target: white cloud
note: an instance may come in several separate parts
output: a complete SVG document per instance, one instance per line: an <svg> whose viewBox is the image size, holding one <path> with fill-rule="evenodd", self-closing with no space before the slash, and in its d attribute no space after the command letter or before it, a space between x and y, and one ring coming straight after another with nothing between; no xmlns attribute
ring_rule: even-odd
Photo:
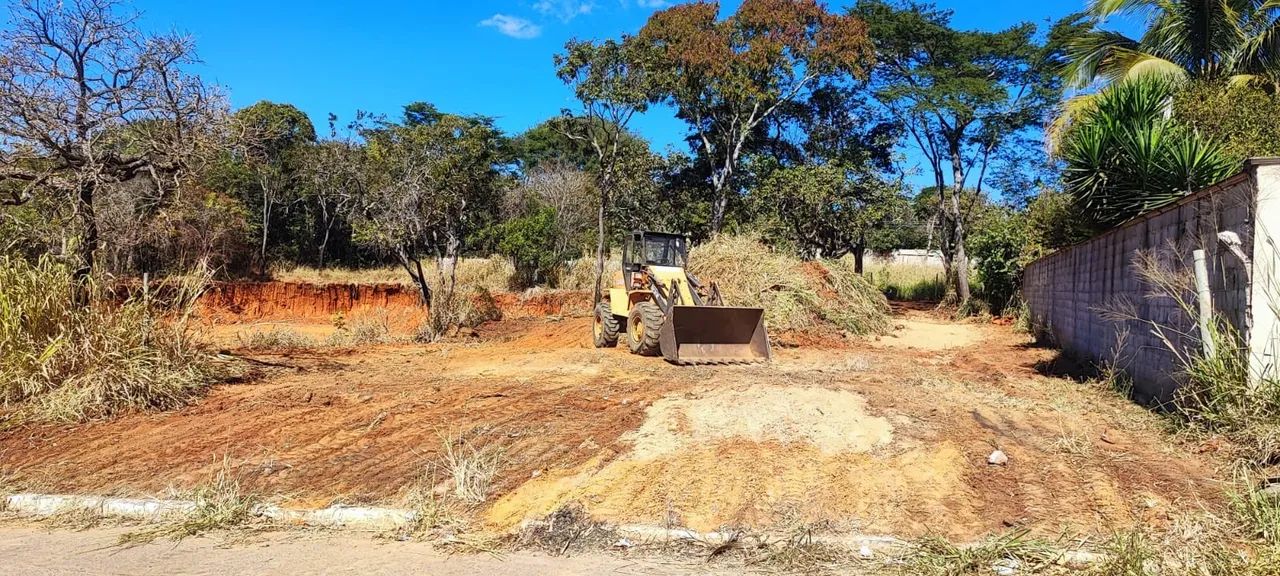
<svg viewBox="0 0 1280 576"><path fill-rule="evenodd" d="M595 7L594 0L540 0L532 6L535 10L544 15L556 17L563 22L567 22L581 15L590 14Z"/></svg>
<svg viewBox="0 0 1280 576"><path fill-rule="evenodd" d="M480 26L496 28L500 33L513 38L522 39L530 39L538 37L541 33L541 27L523 18L498 13L480 22Z"/></svg>
<svg viewBox="0 0 1280 576"><path fill-rule="evenodd" d="M637 5L643 8L658 9L667 7L671 4L666 0L636 0Z"/></svg>

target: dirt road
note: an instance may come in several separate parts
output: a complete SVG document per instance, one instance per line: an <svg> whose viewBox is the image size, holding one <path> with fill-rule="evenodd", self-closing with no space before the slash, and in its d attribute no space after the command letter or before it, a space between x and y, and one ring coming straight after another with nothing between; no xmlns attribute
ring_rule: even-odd
<svg viewBox="0 0 1280 576"><path fill-rule="evenodd" d="M0 432L0 472L35 491L151 495L195 485L229 462L245 488L286 505L321 507L334 503L404 505L406 493L423 477L446 478L442 438L494 451L501 459L482 501L468 510L477 529L502 533L571 505L606 523L686 527L701 531L737 528L786 531L815 525L836 532L914 537L934 533L964 542L1023 526L1042 534L1101 534L1135 525L1167 525L1187 508L1221 505L1212 454L1170 441L1150 412L1105 389L1059 376L1054 351L1035 347L1007 326L947 322L915 310L897 317L898 331L876 340L776 335L775 360L767 365L683 368L628 354L625 348L598 350L589 347L589 318L557 315L511 319L483 326L476 337L429 345L401 344L270 353L237 350L261 366L262 376L248 383L222 386L189 408L78 425L31 426ZM987 457L997 447L1010 457L1006 466L988 466Z"/></svg>
<svg viewBox="0 0 1280 576"><path fill-rule="evenodd" d="M624 558L599 554L552 557L527 551L501 555L446 555L420 542L380 542L358 535L276 533L258 536L231 546L211 538L190 538L175 545L167 543L121 548L115 546L121 530L94 530L79 532L50 531L27 527L0 527L0 576L117 576L140 575L198 576L236 576L292 574L382 576L401 575L463 576L495 575L528 576L594 576L603 574L676 576L693 575L724 575L742 573L698 563Z"/></svg>

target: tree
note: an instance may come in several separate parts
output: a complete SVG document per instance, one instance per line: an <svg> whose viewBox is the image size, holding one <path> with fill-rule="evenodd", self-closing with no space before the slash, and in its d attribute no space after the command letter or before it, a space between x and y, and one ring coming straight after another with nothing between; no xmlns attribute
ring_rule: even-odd
<svg viewBox="0 0 1280 576"><path fill-rule="evenodd" d="M573 167L552 162L543 162L507 193L504 203L503 215L506 220L536 216L541 217L542 212L550 212L551 236L539 248L547 254L546 262L551 265L557 265L571 258L581 256L584 248L590 244L595 226L597 215L593 205L598 195L594 178L585 172Z"/></svg>
<svg viewBox="0 0 1280 576"><path fill-rule="evenodd" d="M1065 135L1060 152L1066 164L1063 179L1067 191L1073 195L1081 208L1094 222L1108 227L1168 203L1199 188L1216 183L1239 169L1238 163L1222 152L1221 146L1200 136L1197 132L1167 114L1175 89L1171 81L1148 77L1140 77L1113 85L1101 92L1077 118Z"/></svg>
<svg viewBox="0 0 1280 576"><path fill-rule="evenodd" d="M1221 144L1221 152L1239 167L1248 158L1280 155L1280 95L1249 85L1233 85L1212 81L1195 81L1179 87L1173 97L1172 116L1181 123L1197 131L1202 137Z"/></svg>
<svg viewBox="0 0 1280 576"><path fill-rule="evenodd" d="M745 0L733 16L718 22L719 5L716 1L682 4L654 13L638 36L650 49L640 52L653 60L655 99L671 105L690 128L700 153L712 160L711 184L714 193L710 218L711 233L718 233L723 225L731 187L745 146L764 121L787 103L801 97L821 79L841 75L862 76L873 57L865 25L856 17L832 14L815 0Z"/></svg>
<svg viewBox="0 0 1280 576"><path fill-rule="evenodd" d="M883 180L876 174L859 171L840 164L811 165L777 169L767 177L757 191L759 201L787 232L783 237L794 243L797 250L803 258L838 258L851 252L855 259L855 270L860 273L869 238L894 215L894 207L904 203L897 187Z"/></svg>
<svg viewBox="0 0 1280 576"><path fill-rule="evenodd" d="M926 4L893 4L880 0L860 0L852 12L867 21L879 60L872 77L878 100L903 124L912 145L922 154L934 179L942 234L940 241L946 271L948 299L963 307L970 299L969 262L965 250L966 228L962 197L969 186L981 196L991 162L998 151L1013 142L1016 135L1035 128L1060 94L1060 83L1055 73L1061 46L1057 42L1038 43L1034 24L1022 24L999 32L959 31L950 26L951 13Z"/></svg>
<svg viewBox="0 0 1280 576"><path fill-rule="evenodd" d="M408 105L402 123L382 123L365 131L372 182L356 213L356 240L392 254L420 288L424 304L429 304L433 330L438 334L458 322L455 312L456 265L466 238L485 226L485 214L495 214L500 183L501 135L490 118L457 116L440 112L430 105L420 103ZM431 289L420 260L426 253L433 254L436 264L435 290Z"/></svg>
<svg viewBox="0 0 1280 576"><path fill-rule="evenodd" d="M574 120L567 111L561 125L566 129L561 133L566 137L588 145L595 154L598 198L597 213L596 273L593 302L601 301L607 232L607 214L610 201L616 190L625 156L627 143L637 141L625 130L634 115L646 111L651 91L651 64L644 48L634 37L624 35L620 41L608 40L599 43L573 40L565 44L565 51L554 58L558 77L573 89L582 107L581 118Z"/></svg>
<svg viewBox="0 0 1280 576"><path fill-rule="evenodd" d="M335 126L337 118L330 114L330 137L307 149L301 167L301 177L307 189L307 195L319 213L319 228L317 252L317 267L325 268L328 248L333 230L340 222L344 222L352 207L358 205L368 189L371 175L366 165L366 156L363 144L357 141L351 131L340 137ZM358 126L363 117L359 114L351 127Z"/></svg>
<svg viewBox="0 0 1280 576"><path fill-rule="evenodd" d="M1195 79L1225 79L1231 77L1238 81L1263 83L1273 90L1280 88L1280 66L1277 62L1280 33L1280 6L1273 2L1250 0L1226 0L1211 2L1196 0L1104 0L1091 3L1087 15L1088 30L1071 43L1068 76L1075 87L1085 87L1099 80L1105 83L1145 76L1178 82ZM1105 20L1116 16L1135 16L1147 21L1147 28L1140 38L1132 38L1100 27Z"/></svg>
<svg viewBox="0 0 1280 576"><path fill-rule="evenodd" d="M95 203L100 188L146 177L162 195L180 182L222 113L221 100L195 76L182 71L182 67L195 61L194 43L178 35L148 35L137 29L137 17L121 13L120 5L112 0L68 0L61 2L15 0L10 26L0 36L0 184L17 183L0 203L7 205L24 204L36 195L50 195L73 212L77 223L74 242L78 266L74 274L82 283L93 271L100 238Z"/></svg>
<svg viewBox="0 0 1280 576"><path fill-rule="evenodd" d="M303 200L299 180L306 148L317 140L314 127L306 114L292 105L262 101L234 113L233 120L234 137L231 145L233 169L244 170L252 184L252 193L245 203L258 206L259 230L258 273L265 275L267 271L269 239L275 223L276 209L282 207L287 208Z"/></svg>

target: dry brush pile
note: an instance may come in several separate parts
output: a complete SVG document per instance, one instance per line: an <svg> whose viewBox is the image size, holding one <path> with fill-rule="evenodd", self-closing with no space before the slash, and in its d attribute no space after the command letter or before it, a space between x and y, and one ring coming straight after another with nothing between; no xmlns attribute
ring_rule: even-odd
<svg viewBox="0 0 1280 576"><path fill-rule="evenodd" d="M764 308L766 321L772 330L804 330L817 328L825 324L856 335L884 333L889 329L890 308L887 300L877 288L854 271L853 263L848 259L803 262L792 256L776 251L749 237L724 235L695 247L690 254L690 272L704 281L716 281L728 305Z"/></svg>

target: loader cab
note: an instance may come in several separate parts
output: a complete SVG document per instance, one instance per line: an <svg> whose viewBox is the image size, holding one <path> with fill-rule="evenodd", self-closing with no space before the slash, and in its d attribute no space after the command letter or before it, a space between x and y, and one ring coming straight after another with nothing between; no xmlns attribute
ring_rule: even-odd
<svg viewBox="0 0 1280 576"><path fill-rule="evenodd" d="M623 263L624 279L627 286L631 286L633 274L642 271L645 266L654 266L684 268L687 262L688 242L684 236L676 234L641 231L632 231L623 245Z"/></svg>

